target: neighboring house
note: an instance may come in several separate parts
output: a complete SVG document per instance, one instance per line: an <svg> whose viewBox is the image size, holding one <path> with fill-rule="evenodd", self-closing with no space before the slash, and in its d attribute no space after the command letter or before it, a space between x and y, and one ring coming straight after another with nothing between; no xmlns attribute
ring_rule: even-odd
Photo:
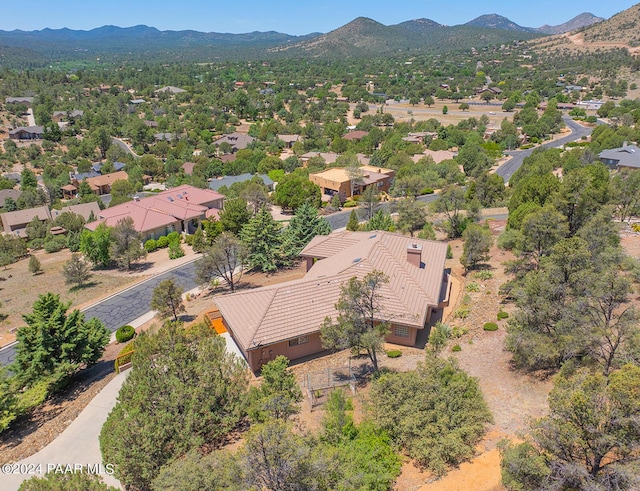
<svg viewBox="0 0 640 491"><path fill-rule="evenodd" d="M421 159L428 156L432 158L436 164L441 162L445 160L452 160L458 153L448 150L441 150L435 151L427 149L423 153L412 155L412 161L417 162Z"/></svg>
<svg viewBox="0 0 640 491"><path fill-rule="evenodd" d="M44 205L39 207L3 213L0 216L2 220L3 229L5 233L17 235L26 239L26 226L36 217L43 222L51 219L51 215L48 206Z"/></svg>
<svg viewBox="0 0 640 491"><path fill-rule="evenodd" d="M158 122L149 120L145 120L142 122L146 125L145 126L152 128L157 128L158 126Z"/></svg>
<svg viewBox="0 0 640 491"><path fill-rule="evenodd" d="M278 139L284 142L286 147L288 148L292 148L295 143L299 141L302 141L302 136L300 135L284 134L280 134L276 136L278 137Z"/></svg>
<svg viewBox="0 0 640 491"><path fill-rule="evenodd" d="M335 163L340 154L333 152L315 152L311 151L313 152L308 152L300 156L300 160L305 168L308 162L312 158L317 157L321 157L325 162L328 165ZM356 154L358 161L361 165L368 165L370 161L370 158L363 154Z"/></svg>
<svg viewBox="0 0 640 491"><path fill-rule="evenodd" d="M487 86L480 88L476 89L476 95L480 96L485 93L490 93L495 96L501 95L502 91L500 88L496 87L485 87Z"/></svg>
<svg viewBox="0 0 640 491"><path fill-rule="evenodd" d="M358 168L362 173L361 178L353 183L348 170L344 168L334 168L328 169L322 172L309 175L309 180L320 187L323 195L333 196L337 194L343 199L349 198L353 195L360 195L368 186L375 186L379 192L385 192L389 190L395 174L394 170L365 165Z"/></svg>
<svg viewBox="0 0 640 491"><path fill-rule="evenodd" d="M158 94L163 93L167 93L173 95L186 92L186 90L177 87L171 86L166 86L161 88L154 91L154 93Z"/></svg>
<svg viewBox="0 0 640 491"><path fill-rule="evenodd" d="M157 141L165 141L169 142L173 141L176 137L176 134L172 133L158 133L154 134L154 139Z"/></svg>
<svg viewBox="0 0 640 491"><path fill-rule="evenodd" d="M341 137L345 139L345 140L352 141L358 141L365 137L366 136L368 136L369 132L367 131L360 130L356 130L354 131L350 131Z"/></svg>
<svg viewBox="0 0 640 491"><path fill-rule="evenodd" d="M228 143L231 147L233 153L246 148L254 142L255 138L245 134L235 132L224 136L212 143L217 146L219 146L224 142Z"/></svg>
<svg viewBox="0 0 640 491"><path fill-rule="evenodd" d="M21 195L22 191L14 189L3 189L1 190L0 191L0 207L4 207L5 205L5 200L9 198L14 200L16 202Z"/></svg>
<svg viewBox="0 0 640 491"><path fill-rule="evenodd" d="M216 191L224 186L229 187L233 184L239 182L243 182L251 179L255 176L249 173L245 173L235 176L226 176L216 179L212 180L209 185L209 188ZM260 177L269 190L272 191L274 186L274 182L265 174L255 174Z"/></svg>
<svg viewBox="0 0 640 491"><path fill-rule="evenodd" d="M111 188L114 182L118 180L128 180L128 174L124 171L118 171L108 174L102 175L98 175L94 177L90 177L86 179L87 182L95 194L100 195L108 194L111 192ZM79 182L75 180L72 184L79 188Z"/></svg>
<svg viewBox="0 0 640 491"><path fill-rule="evenodd" d="M144 240L155 239L174 231L190 233L194 233L200 221L206 218L217 217L223 206L224 196L212 190L201 189L188 185L182 185L175 188L158 193L152 196L131 201L102 210L97 215L98 221L87 224L86 228L93 230L101 223L111 226L116 225L118 221L126 217L131 217L136 230L143 235Z"/></svg>
<svg viewBox="0 0 640 491"><path fill-rule="evenodd" d="M604 103L604 101L600 100L583 100L585 101L580 101L575 105L578 107L582 108L586 110L596 110L596 111L601 108L601 107Z"/></svg>
<svg viewBox="0 0 640 491"><path fill-rule="evenodd" d="M52 117L53 122L59 123L80 118L84 116L84 111L80 110L73 110L71 111L54 111Z"/></svg>
<svg viewBox="0 0 640 491"><path fill-rule="evenodd" d="M147 102L143 99L132 99L130 102L130 104L136 105L141 104Z"/></svg>
<svg viewBox="0 0 640 491"><path fill-rule="evenodd" d="M613 169L615 168L619 169L624 167L636 169L640 168L640 149L635 145L630 145L626 142L624 142L622 147L602 151L599 155L600 161L604 164Z"/></svg>
<svg viewBox="0 0 640 491"><path fill-rule="evenodd" d="M193 173L194 166L197 165L193 162L186 162L182 164L182 168L185 174L191 176Z"/></svg>
<svg viewBox="0 0 640 491"><path fill-rule="evenodd" d="M42 139L44 131L44 128L41 126L29 126L27 127L18 127L14 129L9 131L9 138L17 140L29 140Z"/></svg>
<svg viewBox="0 0 640 491"><path fill-rule="evenodd" d="M126 166L126 164L125 163L117 161L113 163L113 167L115 171L119 171L123 170ZM100 163L94 163L92 166L93 171L94 171L101 174L101 171L104 164ZM89 177L96 177L94 176L86 176Z"/></svg>
<svg viewBox="0 0 640 491"><path fill-rule="evenodd" d="M437 132L409 132L407 136L402 138L402 140L412 143L423 144L428 137L434 140L438 136Z"/></svg>
<svg viewBox="0 0 640 491"><path fill-rule="evenodd" d="M59 210L51 210L51 215L54 220L59 217L62 213L69 212L76 214L81 216L88 222L93 213L94 219L97 219L101 211L98 204L95 202L90 202L63 207Z"/></svg>
<svg viewBox="0 0 640 491"><path fill-rule="evenodd" d="M32 97L6 97L5 100L5 104L22 104L28 107L31 107L33 103L34 98Z"/></svg>
<svg viewBox="0 0 640 491"><path fill-rule="evenodd" d="M386 338L387 342L414 347L419 332L429 328L434 313L448 305L451 286L450 279L444 267L447 247L447 243L417 239L387 232L352 232L344 231L325 236L316 236L300 254L307 262L307 273L303 279L216 297L214 301L224 328L229 332L244 355L251 369L256 371L280 354L292 360L323 352L319 328L327 316L334 320L337 316L335 305L339 299L342 285L353 277L361 278L373 270L380 270L388 276L390 282L381 286L381 310L376 320L390 323L390 333Z"/></svg>

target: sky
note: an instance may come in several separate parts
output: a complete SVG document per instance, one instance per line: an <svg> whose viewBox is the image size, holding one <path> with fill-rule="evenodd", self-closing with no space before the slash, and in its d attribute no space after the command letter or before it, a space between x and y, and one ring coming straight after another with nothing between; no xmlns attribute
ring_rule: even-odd
<svg viewBox="0 0 640 491"><path fill-rule="evenodd" d="M446 25L462 24L480 15L494 13L505 16L517 24L528 27L539 27L545 24L554 25L563 23L583 12L590 12L598 16L607 18L634 5L633 0L580 0L538 0L534 1L498 0L481 1L473 0L233 0L184 0L180 2L173 0L112 0L108 2L93 2L85 0L29 0L26 11L18 1L4 6L0 15L0 30L35 30L49 28L91 29L105 25L127 27L142 24L164 30L193 30L205 32L244 33L254 31L274 31L294 35L301 35L316 32L326 33L343 25L360 16L369 17L387 26L418 18L427 18Z"/></svg>

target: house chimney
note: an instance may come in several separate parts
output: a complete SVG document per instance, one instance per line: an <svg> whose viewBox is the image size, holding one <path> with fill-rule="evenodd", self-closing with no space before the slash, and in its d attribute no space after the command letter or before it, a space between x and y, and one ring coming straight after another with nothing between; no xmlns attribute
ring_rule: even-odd
<svg viewBox="0 0 640 491"><path fill-rule="evenodd" d="M421 267L421 260L422 246L418 244L414 243L410 243L407 248L407 262L419 268Z"/></svg>

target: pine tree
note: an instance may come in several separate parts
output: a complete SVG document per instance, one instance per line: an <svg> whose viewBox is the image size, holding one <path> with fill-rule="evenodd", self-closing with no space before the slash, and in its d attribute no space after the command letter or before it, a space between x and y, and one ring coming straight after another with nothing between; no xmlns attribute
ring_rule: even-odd
<svg viewBox="0 0 640 491"><path fill-rule="evenodd" d="M81 287L88 281L91 276L90 266L82 259L80 254L74 253L69 261L67 261L63 267L63 275L67 284L75 284L79 287Z"/></svg>
<svg viewBox="0 0 640 491"><path fill-rule="evenodd" d="M279 254L282 241L281 225L274 220L270 212L264 206L243 228L241 234L241 238L248 248L247 264L250 269L254 269L266 272L274 272L277 268L277 264L280 259Z"/></svg>
<svg viewBox="0 0 640 491"><path fill-rule="evenodd" d="M293 258L297 257L304 247L317 235L327 235L331 233L331 226L325 218L318 215L317 209L310 203L306 202L297 209L295 215L291 220L288 227L284 230L283 237L282 248L283 256L287 258Z"/></svg>
<svg viewBox="0 0 640 491"><path fill-rule="evenodd" d="M116 225L112 228L111 234L113 241L110 248L110 255L121 268L131 269L132 263L146 256L146 250L143 248L141 235L135 229L132 217L125 217L118 221Z"/></svg>
<svg viewBox="0 0 640 491"><path fill-rule="evenodd" d="M357 213L355 209L354 208L351 212L348 222L346 226L346 230L351 231L357 231L359 227L359 222Z"/></svg>

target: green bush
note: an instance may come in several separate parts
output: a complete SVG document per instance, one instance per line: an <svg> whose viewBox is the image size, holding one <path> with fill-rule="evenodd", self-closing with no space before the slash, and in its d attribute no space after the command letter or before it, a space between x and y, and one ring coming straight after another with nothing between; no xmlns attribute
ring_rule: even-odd
<svg viewBox="0 0 640 491"><path fill-rule="evenodd" d="M136 333L134 328L130 325L126 325L119 328L115 333L117 342L120 343L124 343L128 341L134 337Z"/></svg>
<svg viewBox="0 0 640 491"><path fill-rule="evenodd" d="M346 208L356 207L358 204L356 201L352 200L348 200L342 205L345 209Z"/></svg>
<svg viewBox="0 0 640 491"><path fill-rule="evenodd" d="M190 246L194 245L193 244L194 239L194 235L192 234L190 234L185 236L185 243Z"/></svg>
<svg viewBox="0 0 640 491"><path fill-rule="evenodd" d="M466 290L472 292L476 292L480 291L480 286L479 284L475 282L472 282L466 285Z"/></svg>
<svg viewBox="0 0 640 491"><path fill-rule="evenodd" d="M497 320L501 320L505 319L509 317L509 315L508 313L501 310L497 313Z"/></svg>
<svg viewBox="0 0 640 491"><path fill-rule="evenodd" d="M169 243L176 241L179 243L181 242L181 235L177 232L176 231L169 233L167 236Z"/></svg>
<svg viewBox="0 0 640 491"><path fill-rule="evenodd" d="M28 245L29 249L36 250L42 249L44 244L44 239L38 238L28 241Z"/></svg>
<svg viewBox="0 0 640 491"><path fill-rule="evenodd" d="M155 251L158 247L157 241L154 239L150 239L145 242L144 247L145 251L148 253Z"/></svg>
<svg viewBox="0 0 640 491"><path fill-rule="evenodd" d="M452 259L453 257L453 255L452 250L450 245L448 243L447 247L446 258L448 259Z"/></svg>
<svg viewBox="0 0 640 491"><path fill-rule="evenodd" d="M47 253L53 253L57 252L66 247L66 237L62 235L57 236L51 236L45 239L44 248Z"/></svg>
<svg viewBox="0 0 640 491"><path fill-rule="evenodd" d="M453 352L460 352L461 350L461 346L457 344L451 348L452 353Z"/></svg>
<svg viewBox="0 0 640 491"><path fill-rule="evenodd" d="M480 270L482 271L476 272L473 276L473 277L481 280L487 280L492 279L494 275L492 271L484 270Z"/></svg>
<svg viewBox="0 0 640 491"><path fill-rule="evenodd" d="M169 238L168 240L167 236L162 236L158 238L156 242L158 248L163 248L168 247L169 243Z"/></svg>
<svg viewBox="0 0 640 491"><path fill-rule="evenodd" d="M181 257L185 256L185 253L180 244L179 240L177 240L169 243L169 251L168 249L169 258L173 260Z"/></svg>
<svg viewBox="0 0 640 491"><path fill-rule="evenodd" d="M401 356L402 356L402 352L399 350L390 350L386 352L386 353L389 358L397 358Z"/></svg>
<svg viewBox="0 0 640 491"><path fill-rule="evenodd" d="M468 328L464 327L455 326L451 331L451 337L457 339L468 333Z"/></svg>
<svg viewBox="0 0 640 491"><path fill-rule="evenodd" d="M483 329L485 331L497 331L498 329L498 325L494 322L489 322L484 324Z"/></svg>
<svg viewBox="0 0 640 491"><path fill-rule="evenodd" d="M431 188L424 188L420 190L420 194L423 195L429 195L434 193L434 190Z"/></svg>

